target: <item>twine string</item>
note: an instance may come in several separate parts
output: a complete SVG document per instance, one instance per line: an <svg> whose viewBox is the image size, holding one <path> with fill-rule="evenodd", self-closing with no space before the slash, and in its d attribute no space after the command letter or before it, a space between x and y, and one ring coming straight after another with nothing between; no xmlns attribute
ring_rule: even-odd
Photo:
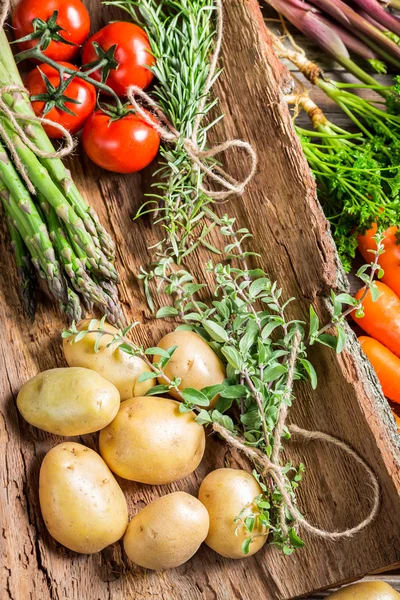
<svg viewBox="0 0 400 600"><path fill-rule="evenodd" d="M271 458L257 448L247 446L244 439L234 435L217 423L213 423L213 429L218 433L232 446L247 456L261 467L263 477L269 475L282 496L284 502L281 506L280 517L282 531L286 536L288 532L285 514L285 505L296 522L308 532L316 537L327 539L333 541L350 538L373 522L378 512L380 503L380 489L378 480L372 469L360 455L346 443L339 439L321 431L310 431L302 429L294 424L287 426L292 435L308 440L318 441L331 444L343 450L358 464L364 469L370 482L372 493L370 500L371 506L369 513L362 521L355 526L342 531L329 531L312 525L300 512L287 489L285 476L279 461L281 446L281 438L288 413L288 401L292 392L295 369L301 338L299 333L294 338L288 362L288 375L286 389L282 402L277 423L274 430L273 447Z"/></svg>
<svg viewBox="0 0 400 600"><path fill-rule="evenodd" d="M47 118L37 116L34 114L22 114L11 109L3 99L4 94L29 94L24 87L16 85L8 85L0 88L0 112L5 118L9 120L15 133L32 152L37 156L41 158L62 158L70 153L73 149L75 145L74 141L70 133L62 125ZM58 149L50 152L43 151L28 137L27 130L20 123L31 123L33 122L52 126L61 132L65 140L65 145ZM0 134L12 157L15 165L20 173L31 193L35 194L35 188L28 174L25 166L19 157L17 149L6 129L3 123L0 123Z"/></svg>

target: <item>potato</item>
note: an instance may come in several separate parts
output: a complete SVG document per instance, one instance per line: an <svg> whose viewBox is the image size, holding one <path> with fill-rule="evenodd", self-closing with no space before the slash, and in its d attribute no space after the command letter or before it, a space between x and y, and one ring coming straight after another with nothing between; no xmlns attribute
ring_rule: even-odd
<svg viewBox="0 0 400 600"><path fill-rule="evenodd" d="M334 600L400 600L400 594L394 590L391 586L386 583L378 581L370 581L368 582L362 582L351 585L340 590L328 596L329 599Z"/></svg>
<svg viewBox="0 0 400 600"><path fill-rule="evenodd" d="M113 335L103 335L99 344L99 351L95 354L94 347L98 334L89 333L76 343L71 343L71 338L64 339L63 344L64 355L69 366L74 367L83 367L96 371L103 377L115 385L119 391L121 400L125 400L135 396L142 396L157 383L154 378L141 383L137 381L139 374L152 371L140 357L131 356L119 349L119 343L114 343L109 348L105 347L112 341L112 337L118 330L107 322L103 327ZM79 322L77 329L81 330L87 328L89 320Z"/></svg>
<svg viewBox="0 0 400 600"><path fill-rule="evenodd" d="M199 390L205 387L222 383L226 377L226 373L223 363L209 346L200 336L193 332L183 330L169 333L160 340L157 346L166 350L174 346L178 346L168 364L164 369L165 375L170 379L177 377L181 378L180 390L187 388L194 388ZM219 396L215 396L210 403L210 407L214 409ZM170 393L174 398L179 399L179 397L172 389ZM165 383L164 378L159 378L159 383ZM154 356L154 362L159 360L160 356Z"/></svg>
<svg viewBox="0 0 400 600"><path fill-rule="evenodd" d="M117 413L120 403L120 395L115 386L93 371L83 368L58 368L45 371L37 375L24 384L17 397L17 406L24 419L33 426L54 434L65 436L71 436L82 435L98 431L110 423Z"/></svg>
<svg viewBox="0 0 400 600"><path fill-rule="evenodd" d="M159 498L137 513L130 522L124 537L124 548L129 558L138 565L150 569L156 570L174 568L186 562L195 554L207 535L209 527L209 517L206 509L201 502L194 497L184 492L178 491Z"/></svg>
<svg viewBox="0 0 400 600"><path fill-rule="evenodd" d="M124 478L148 484L166 484L186 477L196 469L202 458L205 446L205 435L203 427L194 422L195 416L193 412L179 413L179 403L171 399L149 396L130 399L121 403L117 416L100 434L100 453L112 471Z"/></svg>
<svg viewBox="0 0 400 600"><path fill-rule="evenodd" d="M120 539L125 532L128 522L128 511L124 494L107 466L96 452L78 443L66 442L56 446L47 453L41 465L39 484L39 498L43 518L50 535L63 545L76 552L87 554L97 552Z"/></svg>
<svg viewBox="0 0 400 600"><path fill-rule="evenodd" d="M198 497L208 511L210 519L210 528L205 543L218 553L225 557L237 559L254 554L266 543L268 531L264 528L254 528L253 535L262 534L251 542L248 554L244 555L241 547L244 540L251 536L242 524L236 532L237 524L233 521L246 506L247 510L243 514L244 518L251 513L257 514L257 508L253 503L254 498L262 493L260 486L252 475L246 471L227 468L222 468L213 471L207 475L201 484Z"/></svg>

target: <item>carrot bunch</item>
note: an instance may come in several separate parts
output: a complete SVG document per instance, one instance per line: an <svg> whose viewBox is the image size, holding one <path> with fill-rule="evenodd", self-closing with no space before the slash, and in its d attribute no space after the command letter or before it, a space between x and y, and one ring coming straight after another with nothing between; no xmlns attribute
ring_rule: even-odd
<svg viewBox="0 0 400 600"><path fill-rule="evenodd" d="M363 301L363 316L352 313L353 319L369 335L358 337L363 349L375 370L385 395L390 400L400 405L400 246L398 242L400 234L398 227L390 227L385 233L383 244L386 250L379 258L379 265L384 271L381 281L375 282L380 294L378 299L374 303L369 290ZM365 260L372 262L374 255L371 251L376 251L376 243L374 237L377 231L377 227L375 223L372 228L358 238L358 247ZM360 299L364 290L360 289L354 297ZM397 414L396 422L400 426Z"/></svg>

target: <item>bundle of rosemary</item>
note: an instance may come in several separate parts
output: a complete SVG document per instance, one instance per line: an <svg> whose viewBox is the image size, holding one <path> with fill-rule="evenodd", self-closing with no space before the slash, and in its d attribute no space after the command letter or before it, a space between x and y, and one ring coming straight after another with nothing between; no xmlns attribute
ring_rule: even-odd
<svg viewBox="0 0 400 600"><path fill-rule="evenodd" d="M21 294L26 312L33 319L36 307L35 294L36 285L31 264L46 282L49 291L71 319L81 319L85 308L90 311L94 305L107 314L110 322L121 323L122 314L116 289L118 278L114 265L114 243L101 224L94 210L88 206L73 181L70 173L58 157L49 139L34 114L27 96L5 34L2 29L0 38L0 193L16 256ZM10 147L13 151L12 157L9 152Z"/></svg>

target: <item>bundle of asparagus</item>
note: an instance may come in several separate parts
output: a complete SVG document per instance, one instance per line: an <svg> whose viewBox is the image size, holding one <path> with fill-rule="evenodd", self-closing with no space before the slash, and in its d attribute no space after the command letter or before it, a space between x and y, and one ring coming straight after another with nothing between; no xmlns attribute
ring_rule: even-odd
<svg viewBox="0 0 400 600"><path fill-rule="evenodd" d="M26 311L33 319L36 305L34 293L36 287L32 265L45 281L52 296L58 300L69 318L77 320L82 319L84 309L90 310L96 305L111 323L120 324L123 320L116 287L118 277L114 265L114 245L112 239L100 223L96 214L84 200L60 158L40 158L22 138L7 112L0 109L0 195L9 227L13 247L15 251L22 299ZM20 115L25 134L43 154L52 154L55 150L40 123L27 121L25 117L34 115L27 95L20 91L5 91L8 86L22 87L22 82L4 31L0 31L0 88L1 100L15 113ZM19 173L10 155L10 144L19 164ZM29 181L35 193L29 193L24 180Z"/></svg>

